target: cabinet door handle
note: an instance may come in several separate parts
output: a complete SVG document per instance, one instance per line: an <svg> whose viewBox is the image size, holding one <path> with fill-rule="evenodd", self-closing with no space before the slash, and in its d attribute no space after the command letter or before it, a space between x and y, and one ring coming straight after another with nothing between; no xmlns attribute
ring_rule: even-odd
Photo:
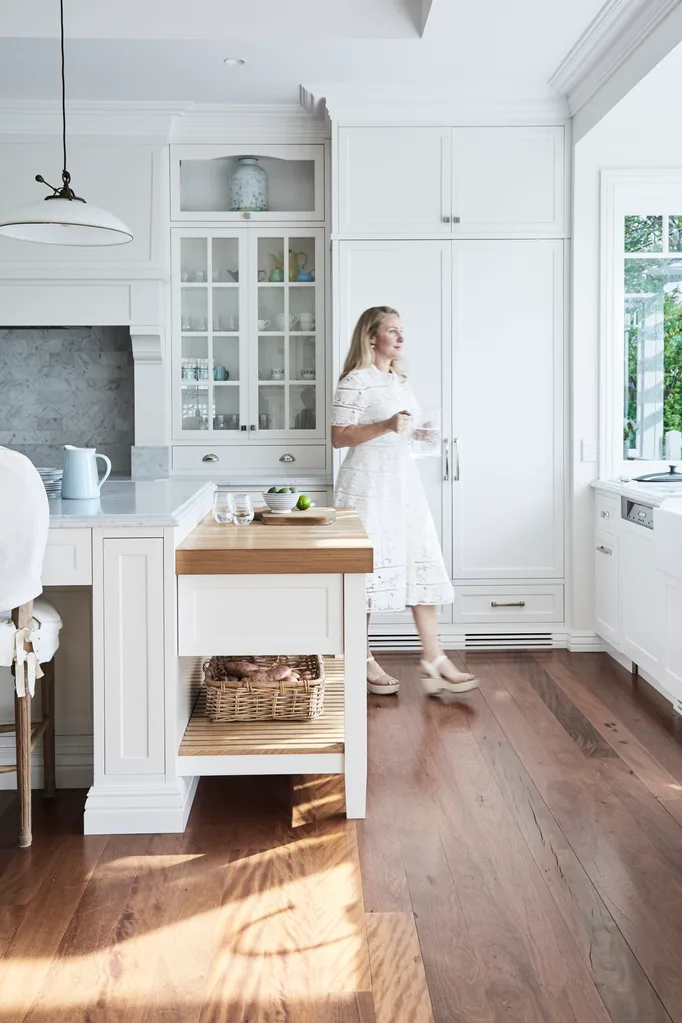
<svg viewBox="0 0 682 1023"><path fill-rule="evenodd" d="M216 454L210 453L203 456L202 461L205 462L218 462L219 458Z"/></svg>
<svg viewBox="0 0 682 1023"><path fill-rule="evenodd" d="M254 424L250 425L250 431L254 431L256 430L256 426Z"/></svg>
<svg viewBox="0 0 682 1023"><path fill-rule="evenodd" d="M611 555L613 550L603 545L597 545L596 550L602 553L607 555Z"/></svg>
<svg viewBox="0 0 682 1023"><path fill-rule="evenodd" d="M453 216L452 219L452 223L454 224L458 224L461 222L461 218L458 216Z"/></svg>
<svg viewBox="0 0 682 1023"><path fill-rule="evenodd" d="M519 607L526 607L526 601L504 602L491 601L490 606L494 608Z"/></svg>
<svg viewBox="0 0 682 1023"><path fill-rule="evenodd" d="M610 512L606 510L602 510L600 514L602 519L606 519L610 518Z"/></svg>
<svg viewBox="0 0 682 1023"><path fill-rule="evenodd" d="M458 438L454 438L453 440L454 458L453 481L459 481L460 477L460 464L459 457Z"/></svg>
<svg viewBox="0 0 682 1023"><path fill-rule="evenodd" d="M449 481L450 472L449 455L449 439L446 438L444 441L444 458L445 462L444 481Z"/></svg>
<svg viewBox="0 0 682 1023"><path fill-rule="evenodd" d="M451 218L448 216L442 216L442 222L445 224L447 224L451 222Z"/></svg>
<svg viewBox="0 0 682 1023"><path fill-rule="evenodd" d="M289 463L295 462L295 456L290 454L286 453L281 456L279 460L280 462Z"/></svg>

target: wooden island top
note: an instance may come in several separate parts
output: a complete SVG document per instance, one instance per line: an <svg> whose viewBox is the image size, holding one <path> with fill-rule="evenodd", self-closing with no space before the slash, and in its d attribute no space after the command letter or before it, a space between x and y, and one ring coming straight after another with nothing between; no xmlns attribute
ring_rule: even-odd
<svg viewBox="0 0 682 1023"><path fill-rule="evenodd" d="M373 569L373 548L356 513L349 509L337 509L336 522L322 526L266 526L256 520L247 526L216 523L209 513L175 550L175 569L177 575L260 574L324 574L371 573Z"/></svg>

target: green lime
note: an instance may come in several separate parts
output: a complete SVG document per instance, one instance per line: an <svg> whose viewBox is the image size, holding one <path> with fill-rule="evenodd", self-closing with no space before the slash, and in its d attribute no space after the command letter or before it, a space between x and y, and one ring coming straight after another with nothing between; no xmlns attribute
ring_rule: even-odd
<svg viewBox="0 0 682 1023"><path fill-rule="evenodd" d="M280 488L278 492L281 494L285 494L289 493L289 492L288 488L284 487L282 488Z"/></svg>
<svg viewBox="0 0 682 1023"><path fill-rule="evenodd" d="M289 490L290 493L297 493L297 488L295 487L290 487Z"/></svg>
<svg viewBox="0 0 682 1023"><path fill-rule="evenodd" d="M277 493L278 491L277 487L273 486L266 492L271 493Z"/></svg>
<svg viewBox="0 0 682 1023"><path fill-rule="evenodd" d="M300 510L308 510L311 506L311 501L309 497L303 494L299 498L297 504L297 508Z"/></svg>

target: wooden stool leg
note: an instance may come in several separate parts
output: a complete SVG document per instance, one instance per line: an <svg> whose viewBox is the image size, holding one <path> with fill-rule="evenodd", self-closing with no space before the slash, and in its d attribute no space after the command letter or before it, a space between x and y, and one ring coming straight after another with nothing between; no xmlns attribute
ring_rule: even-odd
<svg viewBox="0 0 682 1023"><path fill-rule="evenodd" d="M41 691L42 697L42 718L49 720L43 736L44 782L44 796L48 798L56 796L55 743L55 667L54 658L48 662L42 665L43 674Z"/></svg>
<svg viewBox="0 0 682 1023"><path fill-rule="evenodd" d="M15 694L16 753L17 771L17 786L19 801L19 812L20 816L18 844L20 848L28 848L32 843L32 802L31 779L31 697L27 691L25 696L19 697Z"/></svg>

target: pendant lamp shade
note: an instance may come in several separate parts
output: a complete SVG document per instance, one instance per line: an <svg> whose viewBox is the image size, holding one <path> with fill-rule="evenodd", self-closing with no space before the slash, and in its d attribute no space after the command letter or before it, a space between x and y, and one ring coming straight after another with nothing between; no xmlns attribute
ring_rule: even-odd
<svg viewBox="0 0 682 1023"><path fill-rule="evenodd" d="M61 36L62 130L63 165L61 187L56 188L45 181L41 175L36 175L36 180L52 189L53 194L40 201L19 208L6 218L0 215L0 235L20 240L45 244L88 246L104 246L122 244L132 241L132 231L123 221L100 207L89 205L73 191L70 184L71 178L67 168L64 37L64 17L63 0L59 0Z"/></svg>

